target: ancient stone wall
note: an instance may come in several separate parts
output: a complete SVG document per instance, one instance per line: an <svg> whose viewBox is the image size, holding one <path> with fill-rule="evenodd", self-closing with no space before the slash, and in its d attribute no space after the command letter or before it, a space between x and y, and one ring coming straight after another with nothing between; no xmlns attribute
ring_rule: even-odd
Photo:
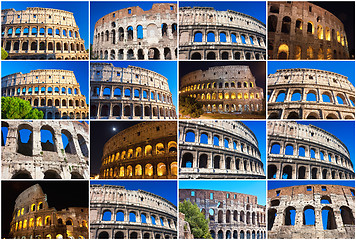
<svg viewBox="0 0 356 240"><path fill-rule="evenodd" d="M85 96L81 94L80 87L72 71L62 70L32 70L28 73L24 73L19 72L2 77L1 82L3 97L17 97L29 101L31 106L43 111L45 119L64 119L68 118L75 119L83 119L88 118L89 112Z"/></svg>
<svg viewBox="0 0 356 240"><path fill-rule="evenodd" d="M267 202L268 214L268 238L279 239L354 239L355 231L355 187L350 187L337 185L321 184L315 184L311 183L307 185L294 186L279 188L268 190L268 198Z"/></svg>
<svg viewBox="0 0 356 240"><path fill-rule="evenodd" d="M175 107L173 104L172 95L169 89L167 78L155 72L143 68L132 66L128 66L127 68L115 67L110 63L91 63L90 77L91 89L91 118L131 119L176 119L176 113Z"/></svg>
<svg viewBox="0 0 356 240"><path fill-rule="evenodd" d="M353 165L350 158L350 154L345 144L332 134L320 128L310 125L299 124L295 122L279 121L269 121L267 124L268 146L268 178L273 178L280 179L284 178L291 179L354 179L355 175Z"/></svg>
<svg viewBox="0 0 356 240"><path fill-rule="evenodd" d="M17 197L13 214L13 218L11 222L10 238L15 238L32 239L36 238L40 239L53 238L63 238L67 239L72 238L76 239L89 237L88 230L88 208L75 207L71 207L58 211L54 208L49 208L47 201L47 195L43 193L42 188L37 184L25 190Z"/></svg>
<svg viewBox="0 0 356 240"><path fill-rule="evenodd" d="M266 239L266 221L265 206L258 205L256 196L233 192L209 190L193 189L179 189L179 201L182 202L185 200L197 205L206 218L210 220L209 225L210 232L213 239Z"/></svg>
<svg viewBox="0 0 356 240"><path fill-rule="evenodd" d="M255 79L249 67L247 66L218 66L216 67L210 67L207 71L198 70L190 73L184 76L180 79L180 96L191 96L203 104L203 110L206 112L234 113L239 112L258 112L264 110L264 97L263 88L256 86Z"/></svg>
<svg viewBox="0 0 356 240"><path fill-rule="evenodd" d="M327 71L312 69L297 69L285 69L277 70L277 73L268 75L268 95L270 96L268 100L268 114L270 119L278 118L283 119L355 119L355 88L346 76ZM277 98L281 95L286 97L281 101ZM300 99L292 99L295 97Z"/></svg>
<svg viewBox="0 0 356 240"><path fill-rule="evenodd" d="M85 49L84 44L84 40L80 38L79 30L74 18L73 13L61 10L47 8L29 7L25 10L17 11L14 9L5 9L1 11L2 19L1 18L2 30L2 46L9 54L8 59L32 59L83 60L88 59L88 54Z"/></svg>
<svg viewBox="0 0 356 240"><path fill-rule="evenodd" d="M181 7L179 11L179 19L180 23L179 28L179 59L206 60L255 60L261 60L266 59L266 28L264 23L252 17L245 14L230 10L226 11L218 11L211 7Z"/></svg>
<svg viewBox="0 0 356 240"><path fill-rule="evenodd" d="M90 238L95 239L102 238L141 239L168 239L177 238L177 207L167 200L157 195L141 190L136 191L128 190L121 186L97 185L90 185ZM105 218L104 215L109 218Z"/></svg>
<svg viewBox="0 0 356 240"><path fill-rule="evenodd" d="M89 128L86 123L67 121L2 121L2 127L7 128L7 136L2 129L2 136L6 143L2 142L2 178L5 179L26 179L30 178L37 179L49 178L53 179L88 178L89 176L88 160L89 154L89 139L88 132ZM52 142L49 140L43 142L41 131L45 131L50 132ZM64 148L63 139L62 135L65 135L68 140L68 145ZM25 134L21 135L22 130L31 131L27 140Z"/></svg>
<svg viewBox="0 0 356 240"><path fill-rule="evenodd" d="M180 121L179 126L179 155L181 159L180 164L180 178L265 178L265 176L257 139L255 135L247 126L240 122L234 121L225 121Z"/></svg>
<svg viewBox="0 0 356 240"><path fill-rule="evenodd" d="M105 143L103 151L102 163L100 171L100 178L105 178L109 179L116 178L150 178L177 178L177 123L170 121L148 121L139 123L118 133Z"/></svg>
<svg viewBox="0 0 356 240"><path fill-rule="evenodd" d="M177 5L173 3L155 3L150 10L145 11L141 8L137 6L118 10L104 16L96 22L94 31L93 48L94 58L116 60L172 60L177 58Z"/></svg>
<svg viewBox="0 0 356 240"><path fill-rule="evenodd" d="M330 12L314 4L304 1L295 1L291 2L268 2L268 54L270 59L348 59L349 57L347 37L345 32L343 23Z"/></svg>

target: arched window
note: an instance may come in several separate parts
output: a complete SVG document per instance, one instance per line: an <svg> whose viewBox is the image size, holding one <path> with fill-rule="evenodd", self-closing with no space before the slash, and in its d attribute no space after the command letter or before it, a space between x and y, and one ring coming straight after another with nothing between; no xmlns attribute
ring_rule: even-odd
<svg viewBox="0 0 356 240"><path fill-rule="evenodd" d="M111 221L111 211L107 210L106 210L103 212L102 221Z"/></svg>
<svg viewBox="0 0 356 240"><path fill-rule="evenodd" d="M285 215L284 224L287 225L295 225L295 223L296 209L293 207L287 207L285 210L284 217Z"/></svg>
<svg viewBox="0 0 356 240"><path fill-rule="evenodd" d="M202 42L202 33L200 32L196 32L194 35L194 42Z"/></svg>
<svg viewBox="0 0 356 240"><path fill-rule="evenodd" d="M219 141L220 141L218 136L214 136L213 141L213 145L215 146L219 146Z"/></svg>
<svg viewBox="0 0 356 240"><path fill-rule="evenodd" d="M274 154L280 154L280 144L276 143L274 144L273 144L271 148L271 152L269 153Z"/></svg>
<svg viewBox="0 0 356 240"><path fill-rule="evenodd" d="M315 214L314 207L310 206L306 206L303 211L303 225L315 225Z"/></svg>
<svg viewBox="0 0 356 240"><path fill-rule="evenodd" d="M300 148L299 146L299 156L304 157L305 157L305 149L302 145Z"/></svg>
<svg viewBox="0 0 356 240"><path fill-rule="evenodd" d="M213 32L209 32L207 35L207 42L215 42L215 34Z"/></svg>
<svg viewBox="0 0 356 240"><path fill-rule="evenodd" d="M221 32L220 35L220 42L226 42L226 34L223 32Z"/></svg>
<svg viewBox="0 0 356 240"><path fill-rule="evenodd" d="M285 151L285 155L293 155L294 154L294 150L292 145L287 145Z"/></svg>
<svg viewBox="0 0 356 240"><path fill-rule="evenodd" d="M195 133L192 131L188 131L186 132L185 141L188 142L195 142Z"/></svg>
<svg viewBox="0 0 356 240"><path fill-rule="evenodd" d="M208 144L208 135L204 133L202 133L200 139L200 143L207 144Z"/></svg>

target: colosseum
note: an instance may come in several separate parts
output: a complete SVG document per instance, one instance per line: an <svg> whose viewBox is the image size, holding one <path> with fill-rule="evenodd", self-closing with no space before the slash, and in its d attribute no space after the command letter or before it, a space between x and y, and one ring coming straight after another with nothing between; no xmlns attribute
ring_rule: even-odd
<svg viewBox="0 0 356 240"><path fill-rule="evenodd" d="M88 239L88 208L78 207L69 207L58 211L53 207L49 207L47 200L47 196L43 191L39 184L35 184L24 191L17 197L13 214L13 218L11 222L11 226L9 238L16 239L34 239L34 238L38 239L55 238L60 239L64 238L81 239Z"/></svg>
<svg viewBox="0 0 356 240"><path fill-rule="evenodd" d="M98 20L95 25L93 44L93 58L116 60L173 60L177 58L177 4L173 3L155 3L150 10L144 11L141 7L137 6L123 9L107 14Z"/></svg>
<svg viewBox="0 0 356 240"><path fill-rule="evenodd" d="M89 128L88 124L84 123L68 121L2 121L2 153L1 157L2 175L2 179L76 179L89 178L89 170L88 163L89 149L88 151L89 138L88 134Z"/></svg>
<svg viewBox="0 0 356 240"><path fill-rule="evenodd" d="M85 49L84 44L84 40L80 38L79 30L72 12L55 9L35 7L29 7L24 10L17 11L14 9L5 9L1 11L2 18L1 22L2 28L2 46L8 53L8 59L41 59L74 60L83 60L88 59L88 54Z"/></svg>
<svg viewBox="0 0 356 240"><path fill-rule="evenodd" d="M268 2L268 55L270 59L294 59L298 60L303 59L349 59L349 54L347 38L343 23L330 12L312 3L300 1L274 2Z"/></svg>
<svg viewBox="0 0 356 240"><path fill-rule="evenodd" d="M203 178L207 179L220 178L265 178L265 176L257 139L255 135L246 125L241 122L233 121L180 121L179 126L179 156L181 156L179 178Z"/></svg>
<svg viewBox="0 0 356 240"><path fill-rule="evenodd" d="M266 220L265 206L259 205L256 196L233 192L211 190L191 189L179 189L179 201L182 202L185 200L197 205L205 216L210 221L209 224L210 233L213 239L266 239Z"/></svg>
<svg viewBox="0 0 356 240"><path fill-rule="evenodd" d="M266 59L266 28L265 24L255 18L242 13L231 10L223 11L218 11L211 7L180 7L179 12L179 59L202 60L261 60Z"/></svg>
<svg viewBox="0 0 356 240"><path fill-rule="evenodd" d="M267 124L268 146L268 179L354 179L355 176L353 164L350 158L350 154L347 146L332 134L316 126L310 125L299 124L295 122L279 121L269 121Z"/></svg>
<svg viewBox="0 0 356 240"><path fill-rule="evenodd" d="M91 95L90 104L91 118L127 119L176 119L176 112L171 93L169 87L167 78L157 73L150 70L134 66L129 66L126 68L116 67L111 63L91 63L90 75Z"/></svg>
<svg viewBox="0 0 356 240"><path fill-rule="evenodd" d="M249 66L235 65L231 65L229 66L220 66L210 67L207 71L200 70L194 71L184 76L180 80L180 96L189 96L194 98L198 101L202 103L204 112L210 113L213 112L236 114L241 113L262 112L264 109L264 97L263 88L256 86L255 78L250 70Z"/></svg>
<svg viewBox="0 0 356 240"><path fill-rule="evenodd" d="M164 198L149 192L141 190L136 191L132 190L127 190L124 186L96 185L91 184L90 187L90 238L95 239L170 239L177 238L177 207Z"/></svg>
<svg viewBox="0 0 356 240"><path fill-rule="evenodd" d="M17 97L29 101L31 106L43 111L45 119L83 119L88 118L89 110L86 101L86 97L81 93L79 84L77 81L73 71L61 70L56 69L50 70L32 70L28 73L18 72L2 77L1 81L2 93L2 97Z"/></svg>
<svg viewBox="0 0 356 240"><path fill-rule="evenodd" d="M320 184L312 184L277 188L268 191L268 198L267 202L268 212L268 238L275 239L355 239L355 188L346 186L332 185L329 182L324 185Z"/></svg>
<svg viewBox="0 0 356 240"><path fill-rule="evenodd" d="M268 76L268 96L270 96L268 100L268 118L271 119L355 119L355 88L346 76L327 71L312 69L303 69L297 68L295 69L285 69L277 70L277 72Z"/></svg>
<svg viewBox="0 0 356 240"><path fill-rule="evenodd" d="M120 132L107 141L104 146L102 160L101 158L100 178L113 179L166 179L177 178L177 123L172 121L148 121L146 122L141 122Z"/></svg>

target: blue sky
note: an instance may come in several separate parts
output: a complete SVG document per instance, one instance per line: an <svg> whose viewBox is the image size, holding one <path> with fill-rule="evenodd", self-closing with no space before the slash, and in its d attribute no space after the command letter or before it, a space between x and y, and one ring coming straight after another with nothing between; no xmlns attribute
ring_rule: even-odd
<svg viewBox="0 0 356 240"><path fill-rule="evenodd" d="M268 69L268 74L272 74L276 73L276 71L280 69L301 68L317 69L329 71L343 75L348 77L348 79L355 87L355 65L354 61L270 61L267 63Z"/></svg>
<svg viewBox="0 0 356 240"><path fill-rule="evenodd" d="M107 61L105 62L111 63L116 67L123 67L125 68L129 66L129 65L134 66L140 67L156 72L162 75L168 79L169 88L171 93L172 93L172 99L177 111L177 63L174 61L143 61L145 62L139 61ZM91 61L94 62L96 61Z"/></svg>
<svg viewBox="0 0 356 240"><path fill-rule="evenodd" d="M90 6L90 38L90 42L93 43L93 35L95 27L96 22L102 17L108 14L118 10L130 7L137 6L141 7L144 11L151 9L153 3L158 3L156 2L144 1L140 2L114 1L106 2L108 1L91 1ZM162 1L164 2L159 2L162 3L177 3L174 1Z"/></svg>
<svg viewBox="0 0 356 240"><path fill-rule="evenodd" d="M180 1L179 3L179 7L188 7L186 6L193 7L197 6L202 7L214 7L215 10L224 11L231 10L242 13L246 14L255 18L266 24L266 2L262 1L252 1L248 2L242 1L223 1L207 2L193 1L195 2L189 1Z"/></svg>
<svg viewBox="0 0 356 240"><path fill-rule="evenodd" d="M3 77L7 75L12 74L17 72L28 73L32 70L43 69L57 69L73 71L75 75L76 79L80 86L81 93L86 96L86 103L89 104L89 79L88 66L88 62L78 61L70 61L68 62L62 61L7 61L1 61L1 76Z"/></svg>
<svg viewBox="0 0 356 240"><path fill-rule="evenodd" d="M263 163L263 166L265 174L266 174L266 122L264 121L242 121L244 124L248 126L253 133L254 131L255 136L257 137L259 149L261 154L261 159Z"/></svg>
<svg viewBox="0 0 356 240"><path fill-rule="evenodd" d="M227 191L252 195L257 196L258 204L262 205L266 205L266 181L262 180L253 180L255 181L247 180L232 180L234 181L228 180L198 180L200 181L194 180L179 180L179 189L204 189L208 190Z"/></svg>
<svg viewBox="0 0 356 240"><path fill-rule="evenodd" d="M354 121L298 121L296 122L300 124L308 125L310 124L318 127L323 129L328 132L334 135L346 145L350 153L350 157L353 164L355 170L355 125ZM347 129L346 131L344 130Z"/></svg>
<svg viewBox="0 0 356 240"><path fill-rule="evenodd" d="M105 180L99 180L95 181L90 181L90 184L111 185L121 186L125 186L126 189L131 190L136 190L140 189L148 192L153 193L166 199L172 203L176 206L177 206L177 181L175 180L167 180L163 181L159 180L131 181L132 180L126 181L119 181L113 180L109 181Z"/></svg>
<svg viewBox="0 0 356 240"><path fill-rule="evenodd" d="M50 8L68 11L73 13L73 15L79 28L79 32L80 36L84 41L85 48L88 49L89 47L88 31L89 11L89 5L87 1L78 1L74 2L70 1L64 1L60 2L54 1L25 1L2 1L2 9L14 8L16 10L24 10L28 7L37 7Z"/></svg>

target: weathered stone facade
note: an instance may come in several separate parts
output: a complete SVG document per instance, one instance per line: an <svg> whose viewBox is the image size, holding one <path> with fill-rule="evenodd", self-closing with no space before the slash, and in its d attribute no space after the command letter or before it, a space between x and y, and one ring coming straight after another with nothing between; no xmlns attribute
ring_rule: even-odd
<svg viewBox="0 0 356 240"><path fill-rule="evenodd" d="M179 238L177 239L194 239L194 235L191 232L189 223L185 221L185 215L183 213L179 212L178 224L179 230Z"/></svg>
<svg viewBox="0 0 356 240"><path fill-rule="evenodd" d="M147 69L133 66L128 66L127 68L115 67L110 63L91 63L90 77L91 89L91 118L129 119L176 119L176 113L175 107L173 104L172 95L169 89L167 78L157 73Z"/></svg>
<svg viewBox="0 0 356 240"><path fill-rule="evenodd" d="M80 87L72 71L62 70L33 70L28 73L19 72L2 77L1 81L2 93L2 97L17 97L29 101L31 106L43 111L45 119L64 119L68 118L73 119L83 119L88 118L89 112L85 96L81 94Z"/></svg>
<svg viewBox="0 0 356 240"><path fill-rule="evenodd" d="M257 139L255 135L246 125L241 122L233 121L179 121L179 130L180 134L179 139L180 172L179 174L180 178L265 178L265 176Z"/></svg>
<svg viewBox="0 0 356 240"><path fill-rule="evenodd" d="M233 192L211 190L191 189L179 189L179 201L182 202L185 200L197 205L206 218L210 220L209 225L210 232L213 239L266 239L266 219L265 206L258 205L256 196Z"/></svg>
<svg viewBox="0 0 356 240"><path fill-rule="evenodd" d="M193 97L198 101L202 103L204 112L235 113L240 113L261 112L264 108L264 97L263 88L256 86L255 79L249 67L248 66L232 65L228 66L222 66L210 67L207 71L198 70L190 73L184 76L180 79L180 95Z"/></svg>
<svg viewBox="0 0 356 240"><path fill-rule="evenodd" d="M68 238L79 239L88 238L88 208L82 207L70 207L57 211L54 207L50 208L47 202L47 195L43 193L43 191L40 185L36 184L25 190L17 197L13 214L13 218L11 222L10 238L25 239L30 239L37 238L35 239L61 238L70 239Z"/></svg>
<svg viewBox="0 0 356 240"><path fill-rule="evenodd" d="M177 178L177 123L170 121L148 121L139 123L120 132L114 136L104 145L101 169L100 170L100 178L105 178L109 179L118 178L143 179L164 178Z"/></svg>
<svg viewBox="0 0 356 240"><path fill-rule="evenodd" d="M277 2L268 2L268 55L270 59L348 59L349 57L347 37L345 32L343 23L330 12L314 4L305 1Z"/></svg>
<svg viewBox="0 0 356 240"><path fill-rule="evenodd" d="M89 149L88 125L84 123L65 121L2 121L2 127L6 127L8 131L6 137L2 130L2 137L7 140L5 145L2 141L2 153L1 157L2 175L2 179L28 179L32 178L37 179L52 179L89 178L89 169L88 165ZM48 140L42 143L42 135L44 130L50 132L53 143ZM26 137L22 136L20 131L25 129L31 131L27 142L25 142ZM65 149L62 138L63 133L69 141Z"/></svg>
<svg viewBox="0 0 356 240"><path fill-rule="evenodd" d="M155 3L150 10L145 11L141 8L137 6L118 10L102 17L95 25L93 44L93 50L94 58L115 60L173 60L177 58L177 5L174 3Z"/></svg>
<svg viewBox="0 0 356 240"><path fill-rule="evenodd" d="M179 59L204 60L261 60L266 59L266 27L264 23L252 17L245 14L230 10L224 11L218 11L211 7L181 7L179 11Z"/></svg>
<svg viewBox="0 0 356 240"><path fill-rule="evenodd" d="M267 202L268 214L268 238L275 239L355 239L355 196L355 188L345 186L324 184L326 185L315 184L311 183L307 185L294 186L279 188L268 190L268 198ZM315 219L314 224L308 220L310 217Z"/></svg>
<svg viewBox="0 0 356 240"><path fill-rule="evenodd" d="M5 9L1 11L2 19L1 18L2 30L2 47L7 51L9 55L7 59L34 59L83 60L88 59L88 54L85 49L84 44L84 40L80 38L79 29L74 18L73 13L66 11L47 8L29 7L25 10L17 11L14 9Z"/></svg>
<svg viewBox="0 0 356 240"><path fill-rule="evenodd" d="M327 71L312 69L298 69L285 69L277 70L277 72L268 76L268 95L270 96L268 100L268 118L273 119L355 119L355 88L346 76ZM283 101L277 99L280 94L285 96ZM299 97L298 101L291 97Z"/></svg>
<svg viewBox="0 0 356 240"><path fill-rule="evenodd" d="M136 191L128 190L121 186L97 185L90 185L90 238L95 239L101 238L116 239L168 239L177 238L177 207L167 200L155 194L141 190ZM110 220L104 218L104 214L110 218Z"/></svg>
<svg viewBox="0 0 356 240"><path fill-rule="evenodd" d="M332 134L320 128L310 125L299 124L295 122L279 121L269 121L267 124L268 146L268 178L284 179L354 179L355 175L353 166L347 146Z"/></svg>

